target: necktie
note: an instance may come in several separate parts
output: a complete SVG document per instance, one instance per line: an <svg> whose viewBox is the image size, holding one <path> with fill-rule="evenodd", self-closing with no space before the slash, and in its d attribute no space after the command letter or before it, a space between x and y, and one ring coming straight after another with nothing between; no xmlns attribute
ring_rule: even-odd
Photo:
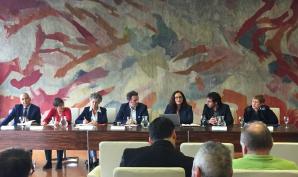
<svg viewBox="0 0 298 177"><path fill-rule="evenodd" d="M28 108L24 108L23 116L26 117L27 117L28 113Z"/></svg>

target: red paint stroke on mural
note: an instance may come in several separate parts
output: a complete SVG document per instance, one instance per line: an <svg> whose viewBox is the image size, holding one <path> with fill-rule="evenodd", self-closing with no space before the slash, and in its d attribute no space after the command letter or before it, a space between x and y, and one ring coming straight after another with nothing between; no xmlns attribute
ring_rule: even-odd
<svg viewBox="0 0 298 177"><path fill-rule="evenodd" d="M185 58L189 57L194 56L200 53L206 53L208 50L206 46L204 45L198 45L198 46L191 48L188 49L183 52L178 56L176 57L174 61L177 61L182 59Z"/></svg>
<svg viewBox="0 0 298 177"><path fill-rule="evenodd" d="M265 4L258 10L257 11L253 16L246 20L239 30L235 38L235 41L238 41L240 37L244 35L245 33L251 29L251 27L255 25L257 19L261 16L266 12L272 9L275 3L275 1L273 0L263 0L263 1Z"/></svg>
<svg viewBox="0 0 298 177"><path fill-rule="evenodd" d="M205 88L204 82L202 78L198 76L195 78L195 80L196 86L199 91L203 91Z"/></svg>
<svg viewBox="0 0 298 177"><path fill-rule="evenodd" d="M0 114L0 118L3 118L7 116L10 109L11 109L16 105L14 104L18 104L20 102L19 97L11 96L6 96L0 95L0 111L1 109Z"/></svg>
<svg viewBox="0 0 298 177"><path fill-rule="evenodd" d="M221 57L213 60L211 59L207 61L201 61L196 63L187 69L182 71L177 71L173 73L175 73L184 75L188 75L189 74L193 71L195 71L199 73L202 72L204 72L224 61L225 56L223 56Z"/></svg>
<svg viewBox="0 0 298 177"><path fill-rule="evenodd" d="M149 107L147 108L152 108L156 101L157 101L157 97L156 92L152 92L150 93L143 98L142 103L143 103Z"/></svg>
<svg viewBox="0 0 298 177"><path fill-rule="evenodd" d="M86 97L86 98L77 103L76 103L70 107L72 107L81 108L85 106L89 103L89 97ZM101 90L96 93L98 93L103 96L107 95L108 94L114 90L114 87L109 87L111 88L108 88Z"/></svg>
<svg viewBox="0 0 298 177"><path fill-rule="evenodd" d="M19 81L15 79L13 79L10 81L11 85L15 87L16 88L20 89L24 87L28 87L34 84L39 80L42 75L39 70L37 70L33 72L28 76L24 77L20 80Z"/></svg>
<svg viewBox="0 0 298 177"><path fill-rule="evenodd" d="M234 117L234 121L236 118L236 122L239 122L238 119L239 116L243 116L244 114L244 110L247 106L247 96L235 91L227 89L224 89L222 98L224 102L233 103L237 105L238 107L237 112L236 110L237 116L238 117Z"/></svg>
<svg viewBox="0 0 298 177"><path fill-rule="evenodd" d="M298 13L298 1L293 0L290 6L290 9L279 16L275 18L264 17L259 18L268 11L271 10L275 3L275 0L266 0L264 6L259 9L254 15L247 20L245 22L239 30L235 38L235 42L246 33L253 28L257 26L257 30L253 34L251 41L253 45L251 50L254 51L261 61L262 61L270 55L273 54L276 59L277 69L274 73L280 77L287 77L294 81L298 85L298 74L297 72L298 66L297 56L289 56L293 58L293 60L289 62L285 56L289 54L283 53L281 45L282 40L285 36L288 41L291 37L293 31L297 29ZM267 50L261 49L261 45L259 40L262 36L266 38L264 44ZM266 33L272 31L272 38L268 39Z"/></svg>
<svg viewBox="0 0 298 177"><path fill-rule="evenodd" d="M86 73L81 76L76 80L74 82L75 84L90 83L95 80L98 79L105 77L108 75L109 71L106 70L101 67L98 67L91 71Z"/></svg>
<svg viewBox="0 0 298 177"><path fill-rule="evenodd" d="M18 72L20 71L19 60L20 59L17 58L13 59L14 60L8 62L4 62L0 63L1 72L0 75L0 84L2 84L9 75L11 72L16 71L14 72Z"/></svg>
<svg viewBox="0 0 298 177"><path fill-rule="evenodd" d="M274 96L266 95L265 93L264 98L265 96L265 102L269 107L278 108L280 109L280 123L283 124L284 122L283 118L287 113L287 106L285 102L278 98ZM291 117L289 118L292 120L295 118Z"/></svg>

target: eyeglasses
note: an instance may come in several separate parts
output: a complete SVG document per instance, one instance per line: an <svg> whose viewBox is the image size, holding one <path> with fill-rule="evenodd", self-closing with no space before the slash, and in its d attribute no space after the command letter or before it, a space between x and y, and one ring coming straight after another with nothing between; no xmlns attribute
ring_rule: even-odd
<svg viewBox="0 0 298 177"><path fill-rule="evenodd" d="M182 96L179 96L175 97L175 99L179 99L184 98Z"/></svg>

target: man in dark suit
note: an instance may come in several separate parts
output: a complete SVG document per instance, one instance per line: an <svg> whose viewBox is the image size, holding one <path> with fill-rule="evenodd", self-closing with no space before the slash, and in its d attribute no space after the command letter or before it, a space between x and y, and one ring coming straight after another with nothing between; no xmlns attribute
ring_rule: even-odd
<svg viewBox="0 0 298 177"><path fill-rule="evenodd" d="M26 117L28 121L29 120L35 120L34 124L36 124L40 125L41 116L39 107L33 104L31 104L31 100L30 96L26 93L24 93L20 95L20 100L21 104L19 104L15 105L15 106L9 114L0 124L0 126L5 125L7 125L10 121L14 120L14 124L16 127L17 123L20 123L20 117Z"/></svg>
<svg viewBox="0 0 298 177"><path fill-rule="evenodd" d="M128 93L127 92L127 97L128 103L126 103L122 104L116 117L115 123L116 122L120 122L124 125L127 121L127 117L131 118L134 123L139 124L140 124L142 120L142 116L147 116L148 118L148 112L147 107L145 104L141 103L139 103L139 97L137 92L136 91L132 91Z"/></svg>
<svg viewBox="0 0 298 177"><path fill-rule="evenodd" d="M210 92L212 93L208 93L207 98L206 105L205 103L202 115L204 119L201 120L201 123L205 125L217 125L217 116L223 116L226 125L232 125L233 123L233 118L230 109L229 105L222 103L221 98L221 96L216 92Z"/></svg>
<svg viewBox="0 0 298 177"><path fill-rule="evenodd" d="M185 171L186 177L190 177L192 168L193 158L186 156L175 148L176 138L175 127L172 121L168 119L163 117L159 117L154 120L149 126L149 142L152 146L148 146L134 149L125 149L122 158L120 165L122 167L182 167Z"/></svg>

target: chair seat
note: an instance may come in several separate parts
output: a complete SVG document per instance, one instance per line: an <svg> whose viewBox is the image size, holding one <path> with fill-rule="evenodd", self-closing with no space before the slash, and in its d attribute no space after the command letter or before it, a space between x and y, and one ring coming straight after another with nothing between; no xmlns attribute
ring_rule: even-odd
<svg viewBox="0 0 298 177"><path fill-rule="evenodd" d="M101 166L100 165L96 167L92 170L92 171L88 173L87 177L100 177L101 175Z"/></svg>

